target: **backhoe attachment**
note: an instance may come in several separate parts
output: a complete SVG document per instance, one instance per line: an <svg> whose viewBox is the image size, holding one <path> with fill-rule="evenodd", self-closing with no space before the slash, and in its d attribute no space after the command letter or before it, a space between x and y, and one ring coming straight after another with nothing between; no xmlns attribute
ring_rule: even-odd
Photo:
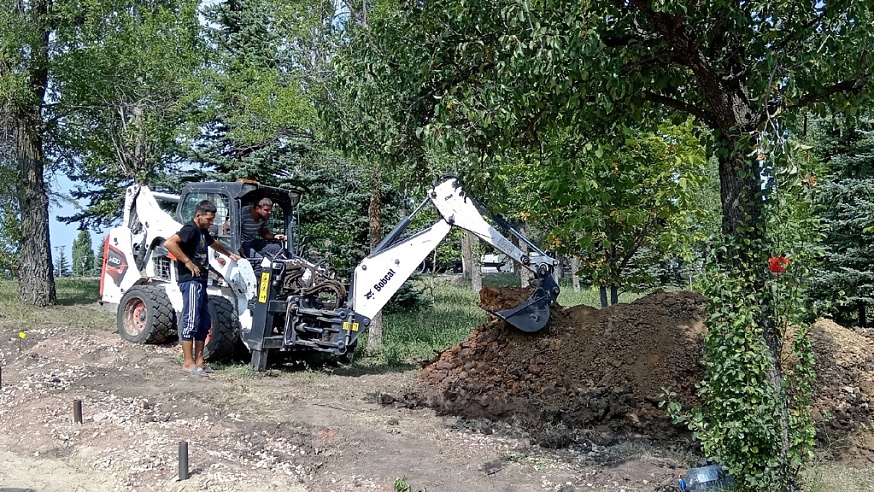
<svg viewBox="0 0 874 492"><path fill-rule="evenodd" d="M558 262L546 254L500 216L491 215L492 221L527 245L531 254L524 252L494 227L485 220L484 215L490 215L464 192L456 177L446 177L433 187L426 198L409 216L405 217L357 267L353 279L353 288L350 296L353 310L368 320L373 318L403 283L449 232L453 226L464 229L504 253L513 260L534 273L535 292L525 301L518 306L492 312L523 332L538 332L549 322L550 307L558 298L559 288L551 275ZM410 218L430 202L437 210L441 218L429 228L407 235L406 230L410 223Z"/></svg>

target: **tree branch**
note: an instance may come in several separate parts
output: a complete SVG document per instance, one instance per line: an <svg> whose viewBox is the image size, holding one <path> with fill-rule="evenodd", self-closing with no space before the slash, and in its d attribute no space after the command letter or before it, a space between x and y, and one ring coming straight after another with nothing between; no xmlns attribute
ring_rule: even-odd
<svg viewBox="0 0 874 492"><path fill-rule="evenodd" d="M795 105L795 107L804 107L814 103L818 102L838 93L846 93L855 94L860 92L864 89L868 82L869 74L858 74L853 78L839 82L816 93L808 93L801 97Z"/></svg>
<svg viewBox="0 0 874 492"><path fill-rule="evenodd" d="M710 124L715 128L718 128L716 120L710 113L698 107L676 99L646 90L644 94L646 100L652 102L658 103L700 118Z"/></svg>

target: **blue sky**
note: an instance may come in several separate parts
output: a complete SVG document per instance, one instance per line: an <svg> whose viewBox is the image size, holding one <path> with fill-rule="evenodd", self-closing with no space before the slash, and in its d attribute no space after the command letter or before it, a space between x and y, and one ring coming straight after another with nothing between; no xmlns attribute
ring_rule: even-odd
<svg viewBox="0 0 874 492"><path fill-rule="evenodd" d="M56 247L63 245L68 262L71 258L72 244L79 234L78 223L64 224L57 220L57 216L68 216L73 214L77 211L72 204L64 203L57 205L49 205L49 232L53 259L56 255ZM75 186L65 175L56 174L47 176L49 186L54 192L67 195ZM97 250L99 242L102 238L105 231L90 231L93 249Z"/></svg>

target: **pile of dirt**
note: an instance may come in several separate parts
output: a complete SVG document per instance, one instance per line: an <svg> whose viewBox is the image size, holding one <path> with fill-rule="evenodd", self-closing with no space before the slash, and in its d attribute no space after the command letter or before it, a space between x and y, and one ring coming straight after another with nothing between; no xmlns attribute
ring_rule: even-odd
<svg viewBox="0 0 874 492"><path fill-rule="evenodd" d="M532 430L557 423L574 429L590 429L643 436L654 439L669 439L685 432L671 424L659 404L663 388L669 388L684 406L698 403L694 385L704 376L702 366L704 298L695 292L655 292L632 303L615 305L600 310L584 306L553 308L549 325L537 334L520 333L498 318L476 328L464 341L440 354L418 376L418 399L439 412L474 419L513 420ZM812 407L820 449L836 455L838 459L874 462L874 334L874 330L843 327L828 319L819 319L809 331L817 367L816 398ZM489 312L517 306L531 294L531 289L486 287L482 290L480 305Z"/></svg>
<svg viewBox="0 0 874 492"><path fill-rule="evenodd" d="M696 403L695 384L703 376L700 362L703 340L703 297L696 293L658 291L629 304L619 304L599 310L585 306L553 307L548 326L536 334L525 334L511 328L503 320L493 319L475 329L464 341L440 354L418 375L419 392L428 405L441 412L470 418L511 419L532 427L559 423L571 428L630 433L658 439L674 436L681 430L671 424L658 405L663 388L668 387L677 394L677 400L686 405ZM481 306L490 311L516 306L531 293L525 289L497 289L486 287L481 294Z"/></svg>
<svg viewBox="0 0 874 492"><path fill-rule="evenodd" d="M828 449L843 460L874 462L874 435L872 431L872 408L874 397L874 345L868 329L853 329L843 327L830 320L820 319L815 323L810 332L816 364L817 379L816 384L816 399L813 406L812 415L816 423L818 439L824 449Z"/></svg>

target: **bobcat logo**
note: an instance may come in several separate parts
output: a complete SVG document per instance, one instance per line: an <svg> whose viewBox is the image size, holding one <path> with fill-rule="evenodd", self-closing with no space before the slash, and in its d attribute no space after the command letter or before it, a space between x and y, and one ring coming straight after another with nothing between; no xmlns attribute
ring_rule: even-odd
<svg viewBox="0 0 874 492"><path fill-rule="evenodd" d="M374 285L374 289L378 292L387 285L388 281L395 275L394 269L390 269L385 276L382 277L379 282Z"/></svg>

